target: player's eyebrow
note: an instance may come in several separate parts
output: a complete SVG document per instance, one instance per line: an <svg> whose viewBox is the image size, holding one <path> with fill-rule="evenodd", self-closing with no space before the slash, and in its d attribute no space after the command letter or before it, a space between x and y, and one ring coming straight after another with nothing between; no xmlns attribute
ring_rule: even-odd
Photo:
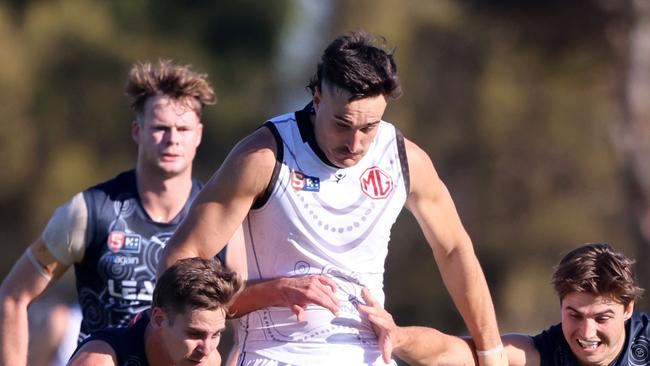
<svg viewBox="0 0 650 366"><path fill-rule="evenodd" d="M612 309L609 309L593 314L593 316L612 315L615 315L614 311ZM566 309L581 315L582 316L589 315L589 314L582 312L578 310L571 306L567 306Z"/></svg>
<svg viewBox="0 0 650 366"><path fill-rule="evenodd" d="M342 116L335 114L334 116L338 121L343 122L348 125L353 125L354 123L354 122ZM380 120L375 120L377 121L371 121L364 124L364 126L368 126L377 124L381 122Z"/></svg>

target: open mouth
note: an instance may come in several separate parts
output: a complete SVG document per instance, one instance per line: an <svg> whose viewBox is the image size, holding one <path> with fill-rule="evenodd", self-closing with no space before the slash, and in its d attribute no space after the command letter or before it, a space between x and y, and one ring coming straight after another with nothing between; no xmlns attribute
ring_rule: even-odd
<svg viewBox="0 0 650 366"><path fill-rule="evenodd" d="M588 350L593 350L597 348L601 343L600 341L594 340L585 340L577 339L577 342L583 349Z"/></svg>

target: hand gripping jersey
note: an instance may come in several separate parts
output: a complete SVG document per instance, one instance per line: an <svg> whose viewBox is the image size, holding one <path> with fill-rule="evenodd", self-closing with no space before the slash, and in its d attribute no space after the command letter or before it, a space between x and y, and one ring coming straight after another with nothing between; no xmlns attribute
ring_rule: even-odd
<svg viewBox="0 0 650 366"><path fill-rule="evenodd" d="M276 117L264 125L273 132L278 143L278 162L267 194L254 205L244 223L249 280L316 274L328 276L336 281L341 308L338 318L322 307L311 305L307 307L305 321L299 323L289 308L271 307L250 313L240 319L240 344L243 348L242 365L248 359L265 358L295 365L382 364L375 333L367 319L362 318L355 307L362 301L360 291L364 286L383 303L383 283L384 265L391 228L404 205L408 192L408 169L403 138L393 125L382 121L368 152L357 165L343 169L331 166L316 144L308 110Z"/></svg>
<svg viewBox="0 0 650 366"><path fill-rule="evenodd" d="M151 304L157 266L164 246L186 214L192 201L200 191L201 184L194 179L190 197L181 211L171 223L159 223L152 220L142 206L137 192L135 171L129 171L83 192L83 196L88 209L88 224L86 230L86 245L82 260L74 263L79 303L83 311L80 339L91 332L109 326L126 326L134 315L148 308Z"/></svg>
<svg viewBox="0 0 650 366"><path fill-rule="evenodd" d="M111 327L94 332L81 343L73 355L85 344L94 340L100 340L108 343L115 352L117 359L117 366L149 366L146 356L144 335L146 328L149 323L149 317L146 311L137 316L131 325L121 328Z"/></svg>
<svg viewBox="0 0 650 366"><path fill-rule="evenodd" d="M615 360L609 366L645 366L650 364L650 328L649 324L650 320L646 313L639 313L635 312L625 325L626 331L626 339L622 350ZM532 337L535 345L540 354L540 366L578 366L581 365L574 355L564 337L560 323L552 326L538 335Z"/></svg>

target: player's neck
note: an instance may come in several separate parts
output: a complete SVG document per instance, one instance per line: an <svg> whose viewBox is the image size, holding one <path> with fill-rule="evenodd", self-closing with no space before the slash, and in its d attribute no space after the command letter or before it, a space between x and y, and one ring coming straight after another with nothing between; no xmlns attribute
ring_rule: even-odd
<svg viewBox="0 0 650 366"><path fill-rule="evenodd" d="M137 188L141 203L151 219L157 222L169 222L173 220L183 208L191 192L192 187L191 170L176 176L170 177L163 177L138 170L136 174Z"/></svg>

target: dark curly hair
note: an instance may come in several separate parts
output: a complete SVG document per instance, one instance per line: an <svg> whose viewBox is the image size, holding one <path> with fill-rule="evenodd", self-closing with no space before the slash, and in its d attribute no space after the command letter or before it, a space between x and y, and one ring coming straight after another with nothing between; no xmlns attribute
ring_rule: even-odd
<svg viewBox="0 0 650 366"><path fill-rule="evenodd" d="M317 89L321 90L323 81L325 81L352 94L351 100L382 95L393 99L401 96L401 88L392 51L385 50L385 39L376 37L363 31L359 31L338 37L325 49L317 68L316 74L312 78L307 86L313 95Z"/></svg>

